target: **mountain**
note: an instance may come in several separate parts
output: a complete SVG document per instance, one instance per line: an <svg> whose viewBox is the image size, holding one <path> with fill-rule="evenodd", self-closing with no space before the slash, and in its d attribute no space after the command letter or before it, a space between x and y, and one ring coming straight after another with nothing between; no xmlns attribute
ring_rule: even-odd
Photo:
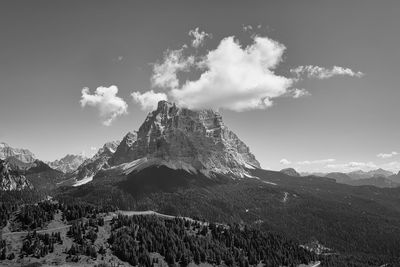
<svg viewBox="0 0 400 267"><path fill-rule="evenodd" d="M262 170L258 162L245 144L223 124L221 116L217 112L204 110L188 110L163 101L158 104L157 109L149 114L137 132L128 133L114 150L105 149L102 153L85 162L75 171L66 185L76 185L59 187L56 192L57 198L66 203L77 201L88 202L93 204L112 205L124 210L153 210L165 214L200 218L208 221L243 224L289 236L304 245L314 240L342 255L349 253L380 255L400 255L398 248L400 217L400 188L379 188L371 186L352 186L338 183L332 178L315 176L293 177L281 172Z"/></svg>
<svg viewBox="0 0 400 267"><path fill-rule="evenodd" d="M400 183L400 171L396 174L394 174L388 177L387 178L394 182L399 183Z"/></svg>
<svg viewBox="0 0 400 267"><path fill-rule="evenodd" d="M151 166L166 166L173 169L182 169L194 173L200 172L209 178L217 174L230 175L235 178L248 176L247 169L260 168L259 163L246 145L231 131L224 124L220 114L212 110L192 110L185 108L180 108L166 101L160 101L156 110L149 114L137 133L128 133L122 141L116 152L109 161L112 166L135 161L141 159L141 169Z"/></svg>
<svg viewBox="0 0 400 267"><path fill-rule="evenodd" d="M361 179L349 181L347 182L346 183L350 185L357 185L355 186L368 185L383 188L392 188L400 186L400 184L399 182L395 182L388 178L381 176L373 176L375 177Z"/></svg>
<svg viewBox="0 0 400 267"><path fill-rule="evenodd" d="M387 177L393 175L393 173L389 171L379 168L379 169L368 171L364 171L360 170L349 172L348 175L354 180L361 179L365 179L379 176L383 177Z"/></svg>
<svg viewBox="0 0 400 267"><path fill-rule="evenodd" d="M300 177L301 175L293 168L286 168L281 170L280 171L280 172L293 177Z"/></svg>
<svg viewBox="0 0 400 267"><path fill-rule="evenodd" d="M81 155L77 155L67 154L67 155L60 159L52 162L48 162L48 165L54 169L58 170L64 173L69 173L75 171L87 158Z"/></svg>
<svg viewBox="0 0 400 267"><path fill-rule="evenodd" d="M367 185L374 186L382 188L391 188L396 187L400 185L400 179L397 183L389 178L392 176L384 177L390 172L380 169L376 170L370 171L369 172L359 171L355 171L347 174L339 172L334 172L326 174L325 177L332 178L336 180L336 182L350 185L357 186ZM368 178L361 178L366 177Z"/></svg>
<svg viewBox="0 0 400 267"><path fill-rule="evenodd" d="M3 142L1 142L0 145L0 159L6 159L10 157L13 157L25 163L31 163L35 160L35 156L32 152L27 149L14 148Z"/></svg>
<svg viewBox="0 0 400 267"><path fill-rule="evenodd" d="M106 169L110 167L108 161L115 152L119 144L118 141L109 142L103 145L92 158L85 160L76 170L71 173L67 175L67 179L58 185L65 186L69 185L78 186L86 183L91 181L96 174L101 170Z"/></svg>
<svg viewBox="0 0 400 267"><path fill-rule="evenodd" d="M9 164L5 161L0 159L0 190L5 191L15 191L13 190L19 191L25 189L33 189L33 186L25 176L18 173L18 171L12 169Z"/></svg>
<svg viewBox="0 0 400 267"><path fill-rule="evenodd" d="M303 176L314 176L323 177L327 174L326 173L320 172L301 172L300 175Z"/></svg>
<svg viewBox="0 0 400 267"><path fill-rule="evenodd" d="M5 160L1 160L3 163L3 190L10 190L35 189L37 192L48 193L55 189L57 183L63 180L64 176L62 172L53 169L44 162L34 158L34 154L28 150L24 149L17 149L11 148L3 143L2 143L3 153L2 155L6 156Z"/></svg>
<svg viewBox="0 0 400 267"><path fill-rule="evenodd" d="M57 184L65 179L65 176L63 172L56 170L52 168L44 162L39 160L35 160L32 164L32 166L23 172L27 179L33 184L34 188L41 192L47 193L51 193L55 189Z"/></svg>
<svg viewBox="0 0 400 267"><path fill-rule="evenodd" d="M337 172L330 172L332 173L325 174L324 177L326 177L330 178L335 179L337 183L343 183L348 184L353 179L350 176L345 173Z"/></svg>

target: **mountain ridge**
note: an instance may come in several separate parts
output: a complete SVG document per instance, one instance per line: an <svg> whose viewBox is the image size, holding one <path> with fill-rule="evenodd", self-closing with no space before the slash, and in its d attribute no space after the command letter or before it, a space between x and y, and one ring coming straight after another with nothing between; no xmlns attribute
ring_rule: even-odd
<svg viewBox="0 0 400 267"><path fill-rule="evenodd" d="M188 169L201 172L207 176L212 176L213 173L227 174L229 173L236 177L245 177L248 173L246 168L260 168L260 164L247 146L230 130L225 126L219 113L212 110L193 110L178 107L174 104L164 101L160 101L156 109L148 115L138 131L134 133L129 133L125 136L117 149L115 154L110 158L109 163L114 166L144 158L157 161L170 166L179 165L185 165Z"/></svg>

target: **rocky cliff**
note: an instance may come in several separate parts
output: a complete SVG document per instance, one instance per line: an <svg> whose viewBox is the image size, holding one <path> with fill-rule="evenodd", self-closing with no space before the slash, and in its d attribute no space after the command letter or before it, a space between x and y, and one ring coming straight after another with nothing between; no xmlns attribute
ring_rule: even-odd
<svg viewBox="0 0 400 267"><path fill-rule="evenodd" d="M261 168L259 163L246 145L231 131L225 126L219 113L212 110L193 110L178 107L174 104L164 101L160 101L156 110L149 114L137 133L128 133L121 142L115 153L109 161L110 165L117 165L142 159L140 163L147 162L146 166L153 164L164 165L173 168L182 168L191 171L199 171L206 175L211 175L215 173L231 174L242 177L247 175L247 168Z"/></svg>
<svg viewBox="0 0 400 267"><path fill-rule="evenodd" d="M35 161L35 156L32 152L27 149L14 148L3 142L1 142L0 145L0 159L6 159L10 157L13 157L25 163L31 163Z"/></svg>
<svg viewBox="0 0 400 267"><path fill-rule="evenodd" d="M104 144L92 158L86 160L73 172L69 174L66 180L59 185L73 185L75 186L84 184L91 181L94 175L102 169L106 169L110 167L108 161L115 152L119 144L119 141L114 141Z"/></svg>
<svg viewBox="0 0 400 267"><path fill-rule="evenodd" d="M33 189L33 185L27 180L25 176L18 173L17 171L13 170L7 162L0 159L0 190L9 191L16 190L18 191L24 189Z"/></svg>
<svg viewBox="0 0 400 267"><path fill-rule="evenodd" d="M69 173L75 171L87 158L81 155L73 155L69 154L58 160L52 161L54 162L48 162L48 165L54 169L58 170L64 173Z"/></svg>

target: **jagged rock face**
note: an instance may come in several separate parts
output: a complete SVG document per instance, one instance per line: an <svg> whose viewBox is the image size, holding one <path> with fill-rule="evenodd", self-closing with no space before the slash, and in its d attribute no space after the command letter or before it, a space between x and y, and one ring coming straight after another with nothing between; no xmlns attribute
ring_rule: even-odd
<svg viewBox="0 0 400 267"><path fill-rule="evenodd" d="M35 155L30 151L26 149L22 149L10 147L9 145L3 142L1 143L0 144L0 159L6 159L10 157L14 157L19 160L25 163L31 163L35 161Z"/></svg>
<svg viewBox="0 0 400 267"><path fill-rule="evenodd" d="M8 191L17 190L17 191L25 189L33 189L33 185L28 181L24 175L20 175L17 171L12 170L8 163L6 161L0 160L0 190Z"/></svg>
<svg viewBox="0 0 400 267"><path fill-rule="evenodd" d="M64 157L58 160L53 161L48 163L50 167L51 167L64 173L69 173L75 171L87 158L83 156L79 155L73 155L69 154Z"/></svg>
<svg viewBox="0 0 400 267"><path fill-rule="evenodd" d="M75 180L79 180L83 179L87 177L93 177L99 170L109 168L108 161L115 152L120 142L115 141L113 142L108 142L101 148L98 151L92 158L86 160L79 166L77 170L72 173L71 175Z"/></svg>
<svg viewBox="0 0 400 267"><path fill-rule="evenodd" d="M286 169L282 169L280 172L290 176L296 177L300 177L301 175L293 168L284 168Z"/></svg>
<svg viewBox="0 0 400 267"><path fill-rule="evenodd" d="M117 150L122 153L116 153L110 160L111 165L117 165L122 163L129 162L142 158L156 159L171 163L177 162L179 165L186 164L206 174L213 173L232 173L241 176L246 173L246 168L260 168L260 165L248 148L236 135L225 126L219 113L211 110L201 110L197 111L184 108L179 108L175 105L164 101L160 101L156 110L149 114L136 135L132 134L128 134Z"/></svg>
<svg viewBox="0 0 400 267"><path fill-rule="evenodd" d="M109 161L110 165L117 165L121 163L130 161L130 159L129 152L133 144L136 142L137 138L137 132L134 133L128 132L122 140L116 150L113 156L114 157L111 157Z"/></svg>

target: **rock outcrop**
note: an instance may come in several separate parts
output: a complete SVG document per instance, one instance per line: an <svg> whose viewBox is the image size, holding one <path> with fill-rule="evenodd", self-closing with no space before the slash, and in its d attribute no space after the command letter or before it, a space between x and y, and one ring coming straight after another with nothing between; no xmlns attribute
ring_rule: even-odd
<svg viewBox="0 0 400 267"><path fill-rule="evenodd" d="M259 163L246 145L231 131L225 126L219 113L212 110L193 110L178 107L174 104L164 101L160 101L156 110L150 113L139 129L137 133L128 133L124 138L116 152L108 162L113 166L145 158L149 162L153 162L171 167L183 168L192 171L199 171L206 175L212 175L213 173L230 174L241 177L248 175L246 169L253 168L261 168Z"/></svg>
<svg viewBox="0 0 400 267"><path fill-rule="evenodd" d="M14 148L3 142L1 142L0 145L0 159L4 160L10 157L13 157L25 163L31 163L35 161L35 156L32 152L27 149Z"/></svg>
<svg viewBox="0 0 400 267"><path fill-rule="evenodd" d="M296 177L300 177L301 175L293 168L286 168L281 170L280 171L280 172L285 174L289 176Z"/></svg>
<svg viewBox="0 0 400 267"><path fill-rule="evenodd" d="M12 169L7 162L0 159L0 190L8 191L12 191L14 190L19 191L25 189L33 189L33 185L27 180L25 176L18 173L18 171Z"/></svg>
<svg viewBox="0 0 400 267"><path fill-rule="evenodd" d="M68 179L61 184L69 185L67 184L74 185L79 184L77 185L83 184L92 180L94 175L102 169L106 169L110 167L108 161L115 152L119 144L118 140L117 141L109 142L103 145L93 157L84 161L75 171L69 174Z"/></svg>
<svg viewBox="0 0 400 267"><path fill-rule="evenodd" d="M58 170L64 173L69 173L75 171L87 158L81 155L75 155L69 154L58 160L56 160L52 162L48 162L48 165L54 169Z"/></svg>

